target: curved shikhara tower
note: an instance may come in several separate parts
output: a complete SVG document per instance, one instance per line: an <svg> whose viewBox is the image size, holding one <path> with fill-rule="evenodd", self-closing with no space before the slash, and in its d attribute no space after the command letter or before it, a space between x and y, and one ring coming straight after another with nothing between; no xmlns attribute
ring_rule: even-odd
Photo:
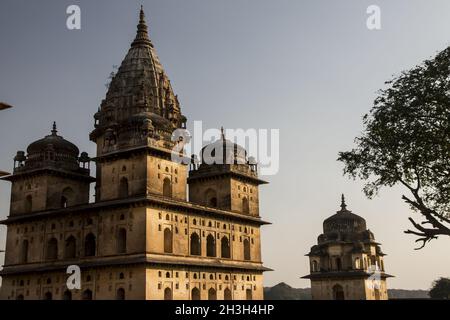
<svg viewBox="0 0 450 320"><path fill-rule="evenodd" d="M386 278L393 276L385 273L384 258L385 254L381 251L380 244L375 241L374 234L366 227L366 220L348 210L345 202L344 195L342 195L341 209L323 222L323 233L318 238L318 244L313 246L308 254L310 262L310 274L302 278L311 279L311 286L312 298L316 300L388 300Z"/></svg>
<svg viewBox="0 0 450 320"><path fill-rule="evenodd" d="M256 164L248 159L246 151L222 137L214 144L218 150L231 151L230 159L238 159L225 163L193 163L189 171L188 165L172 160L172 149L175 144L171 137L174 130L186 127L186 118L182 115L179 101L149 39L143 10L141 9L136 37L117 72L112 78L105 98L94 116L95 126L89 138L97 144L97 156L92 159L74 145L57 134L56 125L48 136L31 144L26 151L19 151L14 159L14 173L2 179L12 182L11 210L8 218L1 222L8 227L1 299L263 299L263 271L269 270L262 265L261 255L260 226L268 223L260 218L258 187L264 182L258 178ZM70 264L78 266L82 274L71 283L80 286L77 290L67 286L67 268ZM95 203L89 203L89 186L95 181ZM96 162L96 178L91 177L89 167L91 160ZM187 184L191 185L187 198Z"/></svg>

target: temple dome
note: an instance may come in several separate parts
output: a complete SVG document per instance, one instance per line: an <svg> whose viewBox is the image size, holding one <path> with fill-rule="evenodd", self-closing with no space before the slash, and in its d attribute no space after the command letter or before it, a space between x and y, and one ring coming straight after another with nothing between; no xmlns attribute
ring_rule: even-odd
<svg viewBox="0 0 450 320"><path fill-rule="evenodd" d="M27 155L26 160L21 158L18 152L15 160L25 160L25 167L28 168L36 168L49 166L70 169L78 169L79 165L78 159L79 153L78 147L74 144L66 140L61 136L57 134L56 125L57 124L53 123L53 128L50 135L45 136L45 137L30 144L27 149Z"/></svg>
<svg viewBox="0 0 450 320"><path fill-rule="evenodd" d="M365 219L353 213L346 208L345 200L343 194L342 196L341 210L337 211L337 213L330 217L326 219L323 223L324 234L335 233L355 233L364 232L366 229L366 223Z"/></svg>
<svg viewBox="0 0 450 320"><path fill-rule="evenodd" d="M45 136L45 137L30 144L27 149L28 156L32 156L32 155L41 153L50 149L51 149L57 154L63 154L72 157L77 158L79 153L78 147L74 144L66 140L61 136L57 135L56 125L54 122L53 127L50 135Z"/></svg>
<svg viewBox="0 0 450 320"><path fill-rule="evenodd" d="M202 163L211 164L247 164L247 151L241 146L225 138L224 131L222 127L222 130L221 138L203 147L200 153ZM217 163L218 157L224 161L221 163Z"/></svg>

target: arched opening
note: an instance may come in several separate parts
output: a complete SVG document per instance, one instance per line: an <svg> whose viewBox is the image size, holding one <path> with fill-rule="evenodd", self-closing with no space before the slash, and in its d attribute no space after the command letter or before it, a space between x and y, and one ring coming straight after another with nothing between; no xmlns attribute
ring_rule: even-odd
<svg viewBox="0 0 450 320"><path fill-rule="evenodd" d="M85 238L85 248L84 252L86 257L95 256L96 252L96 240L95 236L91 233L89 233Z"/></svg>
<svg viewBox="0 0 450 320"><path fill-rule="evenodd" d="M208 300L217 300L217 296L216 291L214 288L210 288L208 291Z"/></svg>
<svg viewBox="0 0 450 320"><path fill-rule="evenodd" d="M16 298L16 300L24 300L24 298L23 294L19 294Z"/></svg>
<svg viewBox="0 0 450 320"><path fill-rule="evenodd" d="M22 242L20 256L20 263L27 263L28 261L28 256L29 244L28 240L23 240Z"/></svg>
<svg viewBox="0 0 450 320"><path fill-rule="evenodd" d="M342 270L342 263L341 258L337 257L339 258L336 258L335 263L336 261L336 268L338 271Z"/></svg>
<svg viewBox="0 0 450 320"><path fill-rule="evenodd" d="M126 247L127 237L127 233L125 229L124 228L120 228L118 231L117 242L117 251L119 254L124 253L126 253L127 249Z"/></svg>
<svg viewBox="0 0 450 320"><path fill-rule="evenodd" d="M47 242L46 255L46 259L49 260L56 260L58 257L58 243L56 238L52 238Z"/></svg>
<svg viewBox="0 0 450 320"><path fill-rule="evenodd" d="M216 255L216 248L215 239L213 235L209 234L207 237L207 256L210 257L215 257Z"/></svg>
<svg viewBox="0 0 450 320"><path fill-rule="evenodd" d="M46 292L44 296L44 300L52 300L52 293L50 292Z"/></svg>
<svg viewBox="0 0 450 320"><path fill-rule="evenodd" d="M172 230L168 229L170 228L165 228L164 231L164 252L167 253L172 253L173 249L173 235Z"/></svg>
<svg viewBox="0 0 450 320"><path fill-rule="evenodd" d="M223 236L221 240L221 257L224 258L229 258L231 257L230 252L230 246L228 238L229 237Z"/></svg>
<svg viewBox="0 0 450 320"><path fill-rule="evenodd" d="M250 289L246 289L246 300L252 300L252 290Z"/></svg>
<svg viewBox="0 0 450 320"><path fill-rule="evenodd" d="M65 290L67 291L64 291L62 299L65 300L72 300L72 294L70 290Z"/></svg>
<svg viewBox="0 0 450 320"><path fill-rule="evenodd" d="M231 290L227 287L226 289L225 287L224 294L224 300L232 300L232 295Z"/></svg>
<svg viewBox="0 0 450 320"><path fill-rule="evenodd" d="M169 288L165 288L164 291L164 300L172 300L172 290Z"/></svg>
<svg viewBox="0 0 450 320"><path fill-rule="evenodd" d="M194 287L191 292L191 299L194 300L199 300L201 299L200 294L200 290L196 287Z"/></svg>
<svg viewBox="0 0 450 320"><path fill-rule="evenodd" d="M92 291L89 289L85 290L82 294L82 300L92 300Z"/></svg>
<svg viewBox="0 0 450 320"><path fill-rule="evenodd" d="M244 256L244 260L251 260L250 247L250 243L248 239L244 239L243 244Z"/></svg>
<svg viewBox="0 0 450 320"><path fill-rule="evenodd" d="M247 197L244 197L242 200L242 211L244 214L248 214L249 212L249 202Z"/></svg>
<svg viewBox="0 0 450 320"><path fill-rule="evenodd" d="M216 191L212 189L208 189L205 193L205 201L207 205L208 206L213 207L217 207L217 193Z"/></svg>
<svg viewBox="0 0 450 320"><path fill-rule="evenodd" d="M337 285L333 286L333 299L336 300L345 300L345 297L343 288L339 284L335 284Z"/></svg>
<svg viewBox="0 0 450 320"><path fill-rule="evenodd" d="M380 292L379 288L375 288L374 292L375 294L375 300L380 300L381 296L380 297Z"/></svg>
<svg viewBox="0 0 450 320"><path fill-rule="evenodd" d="M32 196L30 195L28 195L25 200L25 207L24 209L25 213L28 213L32 211Z"/></svg>
<svg viewBox="0 0 450 320"><path fill-rule="evenodd" d="M68 259L75 258L76 256L76 240L74 236L70 236L66 239L65 246L65 258Z"/></svg>
<svg viewBox="0 0 450 320"><path fill-rule="evenodd" d="M116 294L116 300L125 300L125 290L122 288L118 288Z"/></svg>
<svg viewBox="0 0 450 320"><path fill-rule="evenodd" d="M61 207L64 208L68 207L73 197L74 192L73 191L69 186L62 191L61 198Z"/></svg>
<svg viewBox="0 0 450 320"><path fill-rule="evenodd" d="M201 255L201 245L200 238L196 232L195 232L191 234L190 241L190 251L191 255Z"/></svg>
<svg viewBox="0 0 450 320"><path fill-rule="evenodd" d="M128 179L124 177L122 177L119 184L119 198L127 198L129 194L129 188Z"/></svg>
<svg viewBox="0 0 450 320"><path fill-rule="evenodd" d="M361 264L360 259L358 256L356 259L355 257L354 266L355 264L355 269L359 269L361 268Z"/></svg>
<svg viewBox="0 0 450 320"><path fill-rule="evenodd" d="M68 199L64 196L62 196L61 199L61 208L67 208L68 206Z"/></svg>
<svg viewBox="0 0 450 320"><path fill-rule="evenodd" d="M172 197L172 184L170 178L166 177L163 182L163 196L168 197Z"/></svg>
<svg viewBox="0 0 450 320"><path fill-rule="evenodd" d="M376 257L374 256L372 256L370 257L371 267L374 270L378 269L377 268L377 264Z"/></svg>
<svg viewBox="0 0 450 320"><path fill-rule="evenodd" d="M318 264L316 260L315 260L313 261L312 262L312 267L311 265L312 272L317 272L318 270Z"/></svg>

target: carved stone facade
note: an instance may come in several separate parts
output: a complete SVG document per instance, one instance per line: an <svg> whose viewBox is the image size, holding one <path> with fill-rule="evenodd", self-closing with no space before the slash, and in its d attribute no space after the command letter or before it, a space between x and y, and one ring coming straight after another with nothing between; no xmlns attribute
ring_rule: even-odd
<svg viewBox="0 0 450 320"><path fill-rule="evenodd" d="M2 289L0 295L1 299L263 299L263 271L269 270L262 265L261 254L260 227L267 223L259 217L258 185L266 182L258 179L256 165L248 159L245 150L223 138L216 141L217 150L239 150L239 160L225 164L215 163L182 163L172 160L172 150L176 143L171 138L173 130L185 127L186 119L181 113L180 104L161 65L147 34L147 27L141 10L137 34L123 62L112 80L107 94L94 118L96 125L89 138L97 144L97 156L91 159L74 145L58 135L55 124L50 135L31 144L25 152L19 151L14 159L14 173L2 179L12 182L10 215L2 223L8 226ZM81 290L68 290L66 270L71 264L81 267ZM95 202L89 203L89 186L95 181ZM96 162L96 178L90 177L89 162Z"/></svg>
<svg viewBox="0 0 450 320"><path fill-rule="evenodd" d="M342 197L341 210L324 221L323 225L324 233L318 237L318 244L313 246L308 254L311 273L303 278L311 280L311 291L313 300L388 300L386 279L393 276L385 273L384 258L385 254L381 251L380 244L376 242L373 233L366 228L366 221L361 217L347 210L343 195Z"/></svg>

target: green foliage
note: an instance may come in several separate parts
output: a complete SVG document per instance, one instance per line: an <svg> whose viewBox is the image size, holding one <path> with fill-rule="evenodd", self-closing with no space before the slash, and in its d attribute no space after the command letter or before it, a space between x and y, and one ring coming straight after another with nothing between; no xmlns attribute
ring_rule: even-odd
<svg viewBox="0 0 450 320"><path fill-rule="evenodd" d="M422 214L425 219L420 225L410 218L417 231L405 231L421 237L415 241L423 241L421 248L429 241L440 235L450 236L449 222L450 208L450 47L441 52L433 59L425 61L420 65L387 82L387 88L380 91L369 114L365 115L363 119L365 128L361 136L355 139L356 147L350 151L340 152L338 160L345 164L344 173L351 177L366 180L364 192L370 198L377 194L381 187L390 187L400 184L407 188L411 196L402 197L414 210ZM424 227L428 223L432 228Z"/></svg>

